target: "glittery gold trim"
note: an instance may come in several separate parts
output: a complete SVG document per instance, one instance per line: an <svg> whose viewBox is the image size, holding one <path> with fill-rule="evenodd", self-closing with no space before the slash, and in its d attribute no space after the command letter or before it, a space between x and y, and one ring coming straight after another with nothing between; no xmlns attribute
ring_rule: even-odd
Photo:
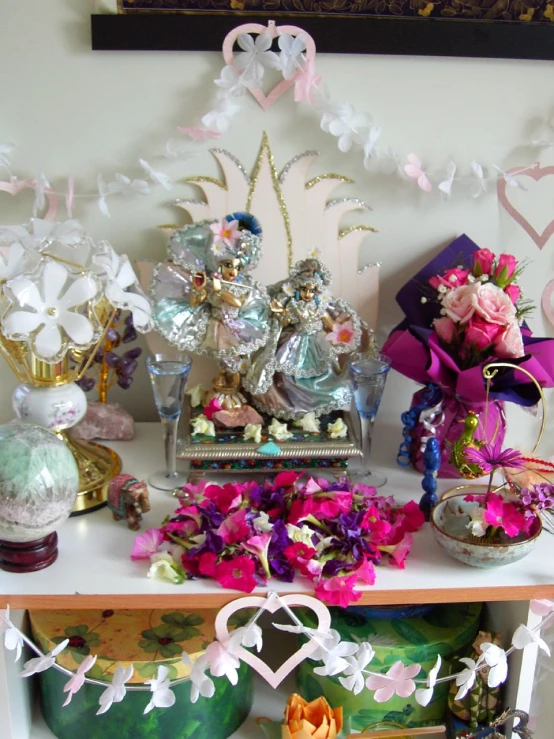
<svg viewBox="0 0 554 739"><path fill-rule="evenodd" d="M333 173L318 175L306 183L306 189L310 189L323 180L327 180L329 179L338 181L344 183L354 184L354 180L348 177L341 175Z"/></svg>
<svg viewBox="0 0 554 739"><path fill-rule="evenodd" d="M339 240L344 238L351 233L356 232L368 232L379 233L379 231L371 226L363 225L348 227L340 231L338 236Z"/></svg>
<svg viewBox="0 0 554 739"><path fill-rule="evenodd" d="M226 184L216 178L205 176L195 176L182 179L180 182L187 184L195 184L210 183L215 185L226 191L229 189Z"/></svg>
<svg viewBox="0 0 554 739"><path fill-rule="evenodd" d="M292 233L289 214L283 195L280 188L279 177L276 169L273 155L269 144L269 140L266 132L264 131L261 144L252 174L246 204L246 210L250 213L253 198L258 182L259 175L265 154L268 161L273 187L279 206L280 211L284 222L287 239L288 268L291 269L293 265L293 244Z"/></svg>

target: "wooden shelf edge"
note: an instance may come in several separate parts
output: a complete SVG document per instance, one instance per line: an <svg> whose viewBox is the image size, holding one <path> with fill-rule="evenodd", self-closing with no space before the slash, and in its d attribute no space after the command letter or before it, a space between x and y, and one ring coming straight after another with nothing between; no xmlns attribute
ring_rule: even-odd
<svg viewBox="0 0 554 739"><path fill-rule="evenodd" d="M361 16L327 16L255 14L212 12L181 14L173 13L99 14L91 15L92 47L94 51L220 51L224 37L237 25L248 23L266 23L271 18L284 24L296 23L315 38L318 52L329 53L442 56L447 57L494 58L512 58L534 60L554 60L554 24L495 21L455 20Z"/></svg>
<svg viewBox="0 0 554 739"><path fill-rule="evenodd" d="M162 609L169 607L187 609L218 609L232 601L247 595L232 591L222 591L222 593L198 594L181 593L176 589L175 593L167 594L109 594L87 595L71 594L49 595L0 595L0 609L9 605L11 609L55 610L60 609L100 609L104 608L139 609L143 608ZM374 591L368 590L364 592L361 599L351 605L389 605L435 603L517 601L546 598L554 598L554 585L535 585L531 586L459 588L422 590ZM298 590L301 594L313 595L312 591ZM263 597L265 591L252 593Z"/></svg>

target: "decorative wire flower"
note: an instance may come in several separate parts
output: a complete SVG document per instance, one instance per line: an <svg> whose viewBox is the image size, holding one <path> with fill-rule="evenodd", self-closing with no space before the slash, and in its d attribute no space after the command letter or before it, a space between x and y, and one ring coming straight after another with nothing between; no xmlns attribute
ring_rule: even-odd
<svg viewBox="0 0 554 739"><path fill-rule="evenodd" d="M525 463L519 451L509 448L502 451L502 444L501 439L477 449L470 447L466 448L464 453L467 461L472 464L476 464L485 472L489 473L500 467L506 467L514 469L524 469Z"/></svg>
<svg viewBox="0 0 554 739"><path fill-rule="evenodd" d="M303 61L302 54L306 49L306 45L302 36L293 37L289 34L281 34L278 39L278 45L280 49L279 60L282 73L285 80L291 80L301 67Z"/></svg>
<svg viewBox="0 0 554 739"><path fill-rule="evenodd" d="M86 348L93 342L99 331L99 324L93 309L99 299L101 292L100 282L93 274L71 271L64 265L56 261L47 260L34 273L21 275L9 281L4 288L10 304L2 319L1 324L4 335L9 339L26 341L38 358L50 362L59 361L70 348L80 349Z"/></svg>
<svg viewBox="0 0 554 739"><path fill-rule="evenodd" d="M264 74L266 68L280 69L281 65L278 55L270 50L272 43L272 38L266 31L257 36L255 40L248 34L243 34L239 36L237 40L238 44L243 51L235 56L235 66L242 71L241 77L244 84L248 86L259 86L263 78Z"/></svg>

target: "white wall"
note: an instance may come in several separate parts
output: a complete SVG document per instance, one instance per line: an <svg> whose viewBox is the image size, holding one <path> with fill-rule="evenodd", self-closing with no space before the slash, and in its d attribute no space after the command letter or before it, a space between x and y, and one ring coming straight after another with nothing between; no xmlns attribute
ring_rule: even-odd
<svg viewBox="0 0 554 739"><path fill-rule="evenodd" d="M195 124L214 98L213 80L223 64L220 53L91 52L90 15L92 3L73 0L0 0L0 141L16 144L13 172L20 176L33 176L42 171L61 189L69 173L77 176L77 191L95 192L98 171L110 178L117 170L139 177L138 156L164 166L156 157L177 125ZM478 160L506 165L531 162L535 152L520 145L539 135L536 123L551 112L552 63L542 62L402 57L321 55L316 65L335 99L353 102L360 111L371 111L383 128L382 142L405 154L416 150L430 167L440 167L451 154L461 161ZM366 221L380 230L370 241L362 260L382 260L381 326L389 328L400 317L393 298L398 287L444 242L465 231L480 244L495 249L510 249L535 261L524 277L527 288L539 294L552 267L554 238L541 253L523 233L500 217L494 193L475 203L466 196L445 203L437 196L426 197L410 184L365 173L359 157L339 153L334 139L319 129L317 113L306 105L295 106L290 93L267 114L249 99L230 132L220 142L251 167L263 129L268 131L278 167L299 151L314 147L320 150L319 172L337 172L352 176L358 184L344 186L340 192L363 198L375 208ZM76 214L96 238L108 238L118 250L138 258L163 256L164 238L155 226L184 217L167 203L173 198L199 195L191 186L180 185L169 195L159 188L149 195L111 201L112 219L100 215L95 200L77 200ZM132 390L115 395L141 419L155 417L143 367ZM32 193L16 197L0 194L0 221L6 223L20 223L28 217ZM174 175L217 174L216 166L203 143L198 158L166 169ZM11 417L9 397L16 381L6 367L0 365L0 422ZM412 389L404 380L396 383L394 414L406 403ZM532 322L537 331L543 330L540 310Z"/></svg>
<svg viewBox="0 0 554 739"><path fill-rule="evenodd" d="M52 183L63 189L68 174L77 175L77 192L95 192L98 171L110 178L116 170L139 177L138 156L166 166L155 158L178 125L197 122L213 101L214 87L211 82L223 65L219 53L103 53L90 51L89 3L66 0L2 2L0 6L0 90L2 94L0 140L17 144L13 172L20 176L32 176L43 170ZM500 162L504 166L532 161L536 151L520 146L538 134L537 123L552 111L546 92L552 79L552 64L544 62L322 55L317 66L335 98L353 102L359 110L371 110L383 127L382 141L400 152L418 151L430 168L440 166L450 154L462 161ZM278 166L304 149L317 147L322 153L319 172L339 172L355 178L356 186L345 185L341 192L363 198L375 208L367 220L381 232L371 238L360 261L382 260L381 334L400 317L393 298L397 289L441 245L464 231L480 244L498 250L510 250L533 261L525 275L525 289L537 299L552 268L554 239L540 252L522 231L500 214L494 193L476 202L464 196L446 203L394 178L366 174L357 156L340 154L332 137L320 130L315 110L293 105L290 94L266 114L251 99L221 144L249 166L253 163L263 129L268 131ZM157 258L163 256L165 239L155 226L184 217L168 203L175 197L199 196L190 186L180 185L170 194L158 188L150 196L111 200L112 219L100 215L95 199L77 201L76 214L96 238L108 238L118 250L137 258ZM140 419L155 417L144 370L131 390L118 396ZM17 224L29 217L33 194L0 195L0 220ZM200 144L197 158L167 168L175 176L218 173L207 146ZM16 381L3 365L0 374L5 391L0 399L0 421L10 417L9 394ZM403 391L395 406L400 410L411 392L404 380L394 384ZM531 322L537 333L544 331L540 308Z"/></svg>

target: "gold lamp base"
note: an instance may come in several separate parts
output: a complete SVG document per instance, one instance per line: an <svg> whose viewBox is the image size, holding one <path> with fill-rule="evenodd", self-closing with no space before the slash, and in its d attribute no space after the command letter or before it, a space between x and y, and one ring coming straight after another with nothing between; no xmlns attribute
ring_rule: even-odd
<svg viewBox="0 0 554 739"><path fill-rule="evenodd" d="M66 431L61 431L56 434L70 449L76 460L79 472L79 492L72 511L71 516L79 515L91 512L106 505L109 485L110 481L121 472L122 464L120 457L111 449L98 443L74 439L69 436Z"/></svg>

